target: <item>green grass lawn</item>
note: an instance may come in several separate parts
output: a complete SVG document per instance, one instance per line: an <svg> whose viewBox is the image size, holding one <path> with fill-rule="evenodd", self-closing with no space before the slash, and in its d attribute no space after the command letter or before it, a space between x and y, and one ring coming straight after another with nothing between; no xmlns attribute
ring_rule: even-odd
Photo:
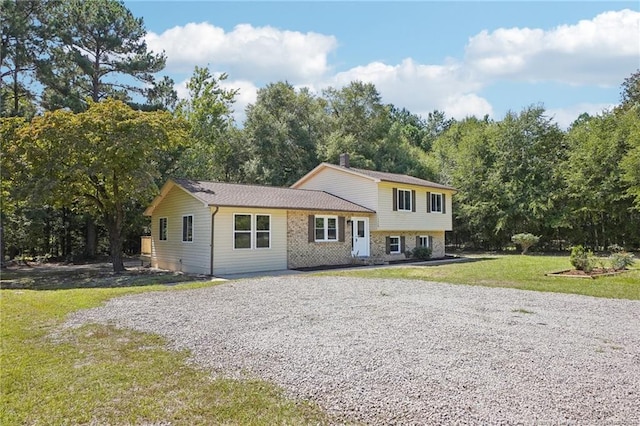
<svg viewBox="0 0 640 426"><path fill-rule="evenodd" d="M54 290L0 290L0 337L1 341L0 368L0 425L32 424L145 424L158 423L178 425L207 424L321 424L329 422L325 414L314 405L287 400L278 388L265 382L217 379L187 363L188 353L167 350L165 341L158 336L113 328L109 326L90 325L74 330L58 331L66 315L76 310L97 306L112 297L152 290L174 291L206 284L180 284L174 287L159 286Z"/></svg>
<svg viewBox="0 0 640 426"><path fill-rule="evenodd" d="M402 278L461 284L514 288L528 290L552 292L570 293L601 297L640 300L640 271L637 260L634 269L614 276L605 276L594 279L586 279L562 277L546 277L547 273L571 269L568 256L525 256L517 255L495 256L475 256L473 262L452 264L439 266L406 266L390 268L358 269L336 272L325 272L321 275L334 275L379 278Z"/></svg>

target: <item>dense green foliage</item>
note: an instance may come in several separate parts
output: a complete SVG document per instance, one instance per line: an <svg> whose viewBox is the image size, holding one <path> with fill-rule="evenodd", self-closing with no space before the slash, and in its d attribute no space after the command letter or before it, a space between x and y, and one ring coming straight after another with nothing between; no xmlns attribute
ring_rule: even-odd
<svg viewBox="0 0 640 426"><path fill-rule="evenodd" d="M353 82L343 87L329 87L320 94L282 82L271 83L259 89L256 102L247 108L244 123L233 121L233 105L239 90L227 89L226 77L197 66L187 86L189 97L177 103L172 80L153 77L164 66L165 56L146 50L144 23L117 0L100 0L95 2L44 0L28 2L1 0L3 29L0 56L1 85L2 195L3 253L65 257L96 254L90 240L98 243L98 252L110 253L109 226L106 216L75 197L52 197L62 157L38 157L38 144L19 143L23 130L41 122L47 111L62 107L81 115L92 105L115 98L144 111L167 109L188 126L181 143L153 145L130 153L134 157L152 149L153 155L143 169L155 178L137 181L139 188L130 187L121 195L132 200L121 226L124 251L134 253L140 247L138 238L148 224L140 214L153 193L169 176L286 186L292 184L321 161L337 162L340 153L349 153L352 166L406 174L455 186L459 192L453 197L454 231L447 235L447 244L462 248L501 250L511 244L511 236L525 232L541 237L536 247L542 250L565 250L578 243L598 252L615 243L633 251L640 248L640 70L623 81L620 105L593 117L583 113L567 130L561 129L541 106L534 105L510 112L500 120L470 117L457 121L436 110L422 118L401 107L385 103L373 83ZM58 114L60 127L70 133L47 131L57 142L82 140L71 124L80 119L70 112ZM104 133L91 148L96 156L109 158L117 145L110 146L111 137ZM88 145L70 143L71 158L84 155L74 149ZM70 188L78 188L78 181L69 181ZM141 157L128 164L141 164Z"/></svg>

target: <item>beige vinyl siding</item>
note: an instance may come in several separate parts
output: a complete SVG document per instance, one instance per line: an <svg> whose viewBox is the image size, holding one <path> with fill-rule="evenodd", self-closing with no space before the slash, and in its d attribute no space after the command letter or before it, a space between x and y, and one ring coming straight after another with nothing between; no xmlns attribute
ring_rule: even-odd
<svg viewBox="0 0 640 426"><path fill-rule="evenodd" d="M443 231L452 229L452 206L451 201L453 192L449 191L395 183L383 182L378 183L378 196L379 204L376 208L378 222L378 226L376 230L419 231L434 231L438 230ZM393 211L393 188L416 190L416 205L415 212L401 211ZM446 209L444 214L439 212L430 213L426 213L427 191L445 194Z"/></svg>
<svg viewBox="0 0 640 426"><path fill-rule="evenodd" d="M268 209L221 207L214 217L214 274L228 274L287 269L287 210ZM258 214L271 216L271 248L234 249L234 213L241 214ZM251 231L255 234L255 228Z"/></svg>
<svg viewBox="0 0 640 426"><path fill-rule="evenodd" d="M210 250L211 220L210 209L201 202L180 188L174 186L162 201L155 209L152 216L152 266L158 268L191 273L210 274ZM182 216L193 214L193 242L182 242ZM166 217L168 221L167 228L167 241L159 241L159 221L160 217Z"/></svg>
<svg viewBox="0 0 640 426"><path fill-rule="evenodd" d="M375 211L378 207L378 196L377 185L372 179L354 175L350 173L330 168L324 168L299 186L298 189L311 189L324 191L352 202ZM375 230L375 219L370 220L370 227Z"/></svg>

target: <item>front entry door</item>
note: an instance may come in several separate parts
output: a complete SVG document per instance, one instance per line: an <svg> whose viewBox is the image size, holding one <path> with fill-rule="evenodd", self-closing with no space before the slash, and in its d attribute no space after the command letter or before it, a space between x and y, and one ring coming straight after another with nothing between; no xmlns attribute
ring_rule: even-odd
<svg viewBox="0 0 640 426"><path fill-rule="evenodd" d="M352 220L352 256L365 257L369 257L369 225L368 218L364 217L354 217Z"/></svg>

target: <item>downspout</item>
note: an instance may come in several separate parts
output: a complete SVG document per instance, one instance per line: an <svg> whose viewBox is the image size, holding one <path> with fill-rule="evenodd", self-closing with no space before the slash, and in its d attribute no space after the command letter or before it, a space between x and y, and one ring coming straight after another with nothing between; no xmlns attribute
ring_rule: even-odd
<svg viewBox="0 0 640 426"><path fill-rule="evenodd" d="M214 266L214 218L220 208L217 205L211 216L211 234L210 255L210 275L213 276Z"/></svg>

